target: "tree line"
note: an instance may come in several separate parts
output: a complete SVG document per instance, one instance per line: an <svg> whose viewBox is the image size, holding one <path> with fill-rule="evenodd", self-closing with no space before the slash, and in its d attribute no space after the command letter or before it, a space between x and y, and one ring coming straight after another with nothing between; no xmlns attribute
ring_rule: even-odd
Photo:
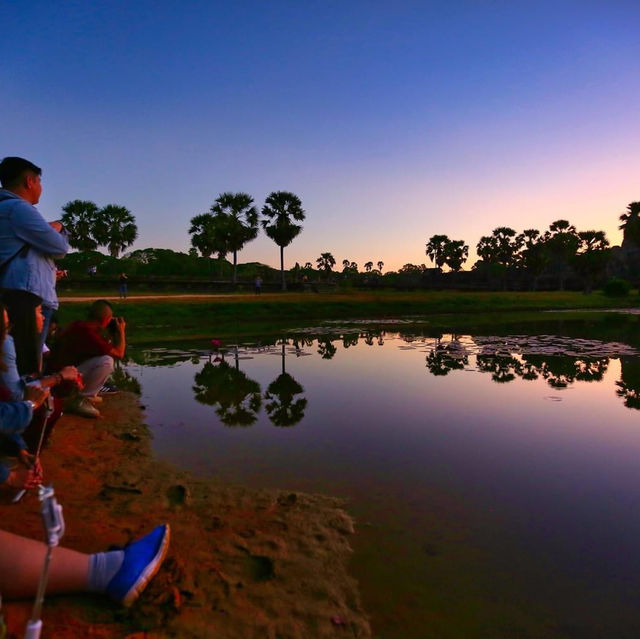
<svg viewBox="0 0 640 639"><path fill-rule="evenodd" d="M286 290L286 284L284 266L284 250L302 230L301 222L305 220L305 213L300 198L291 192L283 191L274 191L268 195L262 208L260 217L252 197L248 194L241 192L236 193L226 192L218 196L211 207L209 212L198 215L191 219L189 231L192 246L205 258L215 254L223 260L229 252L233 254L233 272L232 281L235 286L237 279L237 252L241 250L246 243L256 238L260 225L269 238L273 240L280 249L281 290Z"/></svg>

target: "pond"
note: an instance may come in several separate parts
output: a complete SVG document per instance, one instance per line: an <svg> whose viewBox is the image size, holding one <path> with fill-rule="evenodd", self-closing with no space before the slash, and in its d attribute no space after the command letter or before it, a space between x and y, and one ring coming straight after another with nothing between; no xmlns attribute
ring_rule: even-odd
<svg viewBox="0 0 640 639"><path fill-rule="evenodd" d="M532 335L428 334L404 324L382 330L364 323L358 327L334 325L296 331L278 341L136 349L124 370L139 381L157 456L201 475L214 475L228 482L344 496L357 522L352 570L358 581L377 637L410 639L414 637L636 637L640 628L640 358L629 344L579 336L580 330Z"/></svg>

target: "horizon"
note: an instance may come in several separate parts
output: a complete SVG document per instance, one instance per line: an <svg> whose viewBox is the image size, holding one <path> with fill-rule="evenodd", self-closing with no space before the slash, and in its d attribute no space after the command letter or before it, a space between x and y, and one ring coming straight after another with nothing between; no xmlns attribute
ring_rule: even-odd
<svg viewBox="0 0 640 639"><path fill-rule="evenodd" d="M208 210L220 192L241 190L252 195L259 209L269 191L289 189L300 197L307 216L301 233L285 251L285 268L314 261L324 252L358 263L384 261L384 270L397 270L407 263L431 265L424 248L430 236L441 233L470 245L466 271L475 263L477 241L498 226L544 230L556 219L567 219L579 230L604 230L612 246L622 243L617 219L630 202L640 200L634 142L640 140L637 24L640 6L626 1L605 5L572 1L484 5L464 1L445 7L429 3L354 2L346 6L335 3L242 2L229 7L195 0L187 8L173 1L123 4L71 1L62 7L36 0L27 7L3 6L5 64L2 156L19 155L42 167L44 190L39 209L47 220L57 219L68 200L83 199L126 206L136 218L140 238L124 252L151 247L187 252L189 219ZM238 253L238 260L279 268L279 248L262 233Z"/></svg>

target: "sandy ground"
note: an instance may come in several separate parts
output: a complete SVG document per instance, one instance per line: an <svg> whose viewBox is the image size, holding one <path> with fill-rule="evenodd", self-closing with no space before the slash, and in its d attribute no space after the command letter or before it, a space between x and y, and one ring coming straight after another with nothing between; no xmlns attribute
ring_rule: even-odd
<svg viewBox="0 0 640 639"><path fill-rule="evenodd" d="M357 584L346 571L351 552L349 538L355 529L341 502L328 497L295 493L249 490L196 479L152 458L149 435L135 396L123 393L105 399L100 421L64 415L43 455L46 482L52 482L64 512L67 530L62 544L84 552L102 551L113 545L123 545L165 520L171 523L172 539L169 555L158 575L133 607L127 611L102 597L89 595L52 597L45 602L42 638L126 637L132 639L175 637L231 639L303 639L331 637L371 637L369 622L361 604ZM9 505L10 494L0 493L3 529L39 539L43 538L37 496L31 493L18 505ZM5 602L4 609L11 639L21 637L33 602Z"/></svg>

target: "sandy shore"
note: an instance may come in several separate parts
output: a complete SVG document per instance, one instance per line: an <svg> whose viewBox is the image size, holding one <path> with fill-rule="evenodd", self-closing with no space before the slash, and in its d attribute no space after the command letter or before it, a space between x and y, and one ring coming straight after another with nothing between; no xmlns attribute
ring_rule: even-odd
<svg viewBox="0 0 640 639"><path fill-rule="evenodd" d="M150 435L135 396L124 393L104 399L102 420L63 416L43 457L46 483L51 482L64 509L67 531L62 545L86 552L105 550L111 545L122 545L165 520L172 526L172 543L168 558L155 580L130 610L125 610L102 597L84 595L49 598L44 605L42 638L127 637L131 639L174 637L232 639L306 639L330 637L371 637L369 622L361 606L357 584L346 571L351 552L349 540L354 525L339 500L317 495L250 490L197 479L151 457ZM37 495L29 494L18 506L8 504L11 494L0 493L3 529L39 539L43 538ZM4 609L11 639L21 638L33 602L5 602Z"/></svg>

